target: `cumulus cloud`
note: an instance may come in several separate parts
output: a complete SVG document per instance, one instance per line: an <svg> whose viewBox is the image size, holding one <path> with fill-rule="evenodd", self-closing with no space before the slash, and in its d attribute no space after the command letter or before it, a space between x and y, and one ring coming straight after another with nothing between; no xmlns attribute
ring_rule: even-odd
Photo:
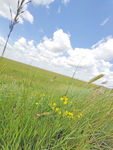
<svg viewBox="0 0 113 150"><path fill-rule="evenodd" d="M113 38L108 38L107 41L102 42L100 43L95 47L94 48L93 54L95 55L96 59L102 59L107 61L108 59L108 61L112 59L113 57L113 48L112 50L113 46Z"/></svg>
<svg viewBox="0 0 113 150"><path fill-rule="evenodd" d="M39 52L46 57L50 57L62 55L67 52L71 49L70 39L70 35L69 35L65 33L64 33L62 29L57 30L55 33L54 31L53 37L54 38L50 39L46 37L44 37L42 42L38 44L37 48L41 51Z"/></svg>
<svg viewBox="0 0 113 150"><path fill-rule="evenodd" d="M107 81L105 85L103 86L112 87L113 87L113 71L110 70L113 66L110 62L113 58L113 38L111 37L105 39L100 41L89 49L79 48L72 48L70 40L70 36L61 29L59 29L53 33L53 37L52 38L44 37L42 41L43 42L38 43L35 45L33 40L29 41L23 37L19 39L12 45L9 44L5 53L5 57L19 61L49 70L63 74L67 75L72 76L73 72L76 70L75 78L82 80L88 81L92 78L100 74L105 74L105 76L96 83L102 85L101 83ZM0 39L0 49L2 49L5 41L1 36Z"/></svg>

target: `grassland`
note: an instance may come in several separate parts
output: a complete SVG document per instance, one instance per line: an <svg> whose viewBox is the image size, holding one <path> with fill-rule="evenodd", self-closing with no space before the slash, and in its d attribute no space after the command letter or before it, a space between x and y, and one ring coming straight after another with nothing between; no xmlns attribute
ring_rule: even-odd
<svg viewBox="0 0 113 150"><path fill-rule="evenodd" d="M113 90L109 90L102 87L97 86L88 84L84 82L78 80L74 80L68 77L57 74L37 68L6 59L0 59L0 150L91 150L113 150ZM65 98L64 96L66 92L69 87L69 90Z"/></svg>

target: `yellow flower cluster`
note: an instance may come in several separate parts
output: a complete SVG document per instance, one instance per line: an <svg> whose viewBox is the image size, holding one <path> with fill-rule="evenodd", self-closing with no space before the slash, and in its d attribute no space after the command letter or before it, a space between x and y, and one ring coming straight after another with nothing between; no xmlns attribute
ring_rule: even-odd
<svg viewBox="0 0 113 150"><path fill-rule="evenodd" d="M74 117L74 116L73 112L69 112L68 110L59 110L61 109L57 106L56 102L53 102L52 107L54 111L60 115L62 115L62 117L67 117L65 118L73 119ZM68 98L65 96L64 96L60 98L61 102L62 100L64 104L67 104L68 102ZM79 119L84 115L81 113L79 113L77 116L78 120Z"/></svg>
<svg viewBox="0 0 113 150"><path fill-rule="evenodd" d="M58 113L58 114L63 116L64 117L65 116L72 119L74 117L72 112L68 112L67 109L65 112L60 110L60 108L58 108L56 103L54 102L52 105L54 111ZM67 96L64 96L60 98L61 102L62 100L64 104L67 104L68 103L68 99Z"/></svg>
<svg viewBox="0 0 113 150"><path fill-rule="evenodd" d="M78 114L77 118L78 117L79 120L83 115L82 113L79 114Z"/></svg>
<svg viewBox="0 0 113 150"><path fill-rule="evenodd" d="M64 101L64 104L67 104L68 98L65 96L64 96L59 99L62 101Z"/></svg>
<svg viewBox="0 0 113 150"><path fill-rule="evenodd" d="M74 117L73 113L66 110L63 115L64 116L66 116L73 119Z"/></svg>
<svg viewBox="0 0 113 150"><path fill-rule="evenodd" d="M59 115L61 115L61 112L59 108L58 107L55 106L57 105L54 101L53 106L54 107L56 107L56 108L53 109L57 112L58 112Z"/></svg>

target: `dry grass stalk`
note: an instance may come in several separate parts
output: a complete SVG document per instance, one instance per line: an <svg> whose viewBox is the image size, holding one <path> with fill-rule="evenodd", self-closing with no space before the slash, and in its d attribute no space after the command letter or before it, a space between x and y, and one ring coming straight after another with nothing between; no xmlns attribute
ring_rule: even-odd
<svg viewBox="0 0 113 150"><path fill-rule="evenodd" d="M52 113L50 112L46 112L44 113L37 113L36 115L37 117L50 115Z"/></svg>
<svg viewBox="0 0 113 150"><path fill-rule="evenodd" d="M98 80L104 76L104 74L101 74L91 79L88 83L92 83Z"/></svg>
<svg viewBox="0 0 113 150"><path fill-rule="evenodd" d="M75 75L77 71L82 60L83 59L81 59L76 67L76 64L74 67L74 71L72 75L71 79L74 80ZM71 92L72 92L72 91L71 87L72 89L73 84L73 82L70 87L69 85L64 95L67 96L68 93L71 88Z"/></svg>
<svg viewBox="0 0 113 150"><path fill-rule="evenodd" d="M6 40L2 53L1 57L2 56L3 57L8 43L10 36L13 30L15 25L18 23L19 23L19 19L20 15L24 13L25 12L24 7L26 5L32 1L30 0L28 0L26 3L26 0L18 0L17 8L15 17L13 19L12 15L12 11L11 8L9 8L10 10L11 19L9 27L9 32L7 36L7 40Z"/></svg>
<svg viewBox="0 0 113 150"><path fill-rule="evenodd" d="M52 81L56 80L57 76L58 75L55 76L49 81L54 82Z"/></svg>
<svg viewBox="0 0 113 150"><path fill-rule="evenodd" d="M100 84L105 84L109 81L105 81Z"/></svg>

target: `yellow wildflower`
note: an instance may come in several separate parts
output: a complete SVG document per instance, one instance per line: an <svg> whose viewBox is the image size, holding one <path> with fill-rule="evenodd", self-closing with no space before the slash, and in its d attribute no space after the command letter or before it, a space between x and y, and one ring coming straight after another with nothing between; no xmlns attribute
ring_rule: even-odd
<svg viewBox="0 0 113 150"><path fill-rule="evenodd" d="M80 114L81 118L83 115L81 112Z"/></svg>
<svg viewBox="0 0 113 150"><path fill-rule="evenodd" d="M56 108L55 111L58 111L59 109L60 108Z"/></svg>
<svg viewBox="0 0 113 150"><path fill-rule="evenodd" d="M59 111L58 113L60 116L61 112L61 111Z"/></svg>
<svg viewBox="0 0 113 150"><path fill-rule="evenodd" d="M78 117L79 120L81 116L80 115L76 116Z"/></svg>
<svg viewBox="0 0 113 150"><path fill-rule="evenodd" d="M65 99L62 97L59 99L62 101Z"/></svg>
<svg viewBox="0 0 113 150"><path fill-rule="evenodd" d="M38 105L40 103L37 102L34 104Z"/></svg>
<svg viewBox="0 0 113 150"><path fill-rule="evenodd" d="M53 103L53 106L56 106L56 103Z"/></svg>
<svg viewBox="0 0 113 150"><path fill-rule="evenodd" d="M65 101L69 100L67 99L69 98L65 97Z"/></svg>
<svg viewBox="0 0 113 150"><path fill-rule="evenodd" d="M71 116L73 116L73 113L69 112L68 114Z"/></svg>
<svg viewBox="0 0 113 150"><path fill-rule="evenodd" d="M69 112L68 114L72 119L73 117L73 113Z"/></svg>
<svg viewBox="0 0 113 150"><path fill-rule="evenodd" d="M64 101L64 104L67 104L67 101Z"/></svg>

